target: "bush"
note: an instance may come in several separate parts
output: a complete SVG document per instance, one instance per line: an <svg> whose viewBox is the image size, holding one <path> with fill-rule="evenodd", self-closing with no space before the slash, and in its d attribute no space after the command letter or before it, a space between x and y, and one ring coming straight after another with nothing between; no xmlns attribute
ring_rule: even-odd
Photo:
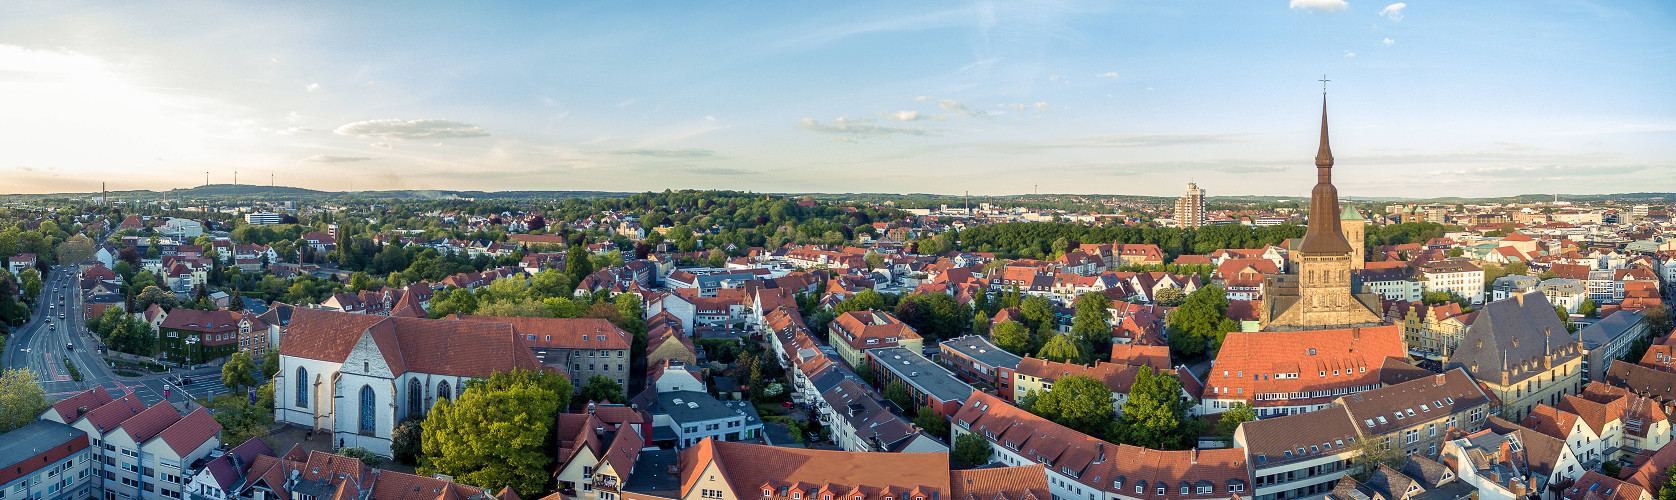
<svg viewBox="0 0 1676 500"><path fill-rule="evenodd" d="M64 357L63 362L73 381L83 381L83 377L79 370L68 357Z"/></svg>

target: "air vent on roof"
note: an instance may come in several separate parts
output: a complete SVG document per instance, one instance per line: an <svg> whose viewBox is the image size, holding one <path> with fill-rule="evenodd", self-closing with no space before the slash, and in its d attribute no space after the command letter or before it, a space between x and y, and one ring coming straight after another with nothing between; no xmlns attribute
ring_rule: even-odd
<svg viewBox="0 0 1676 500"><path fill-rule="evenodd" d="M699 407L698 403L694 402L687 402L686 405L691 409L695 409Z"/></svg>

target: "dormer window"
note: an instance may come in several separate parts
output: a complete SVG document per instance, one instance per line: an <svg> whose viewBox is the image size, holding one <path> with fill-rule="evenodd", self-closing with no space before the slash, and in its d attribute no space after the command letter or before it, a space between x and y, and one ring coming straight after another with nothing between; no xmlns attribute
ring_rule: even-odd
<svg viewBox="0 0 1676 500"><path fill-rule="evenodd" d="M773 488L764 487L762 490L762 494L761 496L765 498L773 496Z"/></svg>
<svg viewBox="0 0 1676 500"><path fill-rule="evenodd" d="M800 500L802 499L802 495L800 491L793 491L791 495L792 500Z"/></svg>
<svg viewBox="0 0 1676 500"><path fill-rule="evenodd" d="M1160 496L1165 495L1166 493L1166 488L1163 486L1158 486L1156 489L1156 494Z"/></svg>
<svg viewBox="0 0 1676 500"><path fill-rule="evenodd" d="M821 495L822 500L832 500L833 496L833 495L829 493L825 493Z"/></svg>

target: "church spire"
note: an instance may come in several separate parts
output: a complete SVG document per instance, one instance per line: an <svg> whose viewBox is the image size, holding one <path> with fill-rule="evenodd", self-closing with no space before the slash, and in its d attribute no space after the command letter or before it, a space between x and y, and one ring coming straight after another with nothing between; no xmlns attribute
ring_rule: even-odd
<svg viewBox="0 0 1676 500"><path fill-rule="evenodd" d="M1334 163L1333 157L1330 151L1326 101L1324 96L1319 148L1317 156L1315 161L1318 168L1326 169L1332 167ZM1320 182L1330 182L1330 177L1324 177ZM1330 176L1330 172L1324 170L1320 174Z"/></svg>
<svg viewBox="0 0 1676 500"><path fill-rule="evenodd" d="M1352 248L1342 233L1340 209L1336 189L1332 184L1331 173L1333 161L1328 143L1328 133L1325 95L1324 97L1321 135L1316 164L1318 171L1318 182L1312 191L1307 231L1300 250L1305 253L1320 254L1348 254L1352 252Z"/></svg>

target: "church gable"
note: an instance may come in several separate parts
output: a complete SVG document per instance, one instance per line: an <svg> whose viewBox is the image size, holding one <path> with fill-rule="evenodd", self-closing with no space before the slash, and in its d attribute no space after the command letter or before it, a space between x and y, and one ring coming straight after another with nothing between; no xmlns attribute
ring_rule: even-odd
<svg viewBox="0 0 1676 500"><path fill-rule="evenodd" d="M357 343L345 360L339 371L347 374L351 374L390 379L395 375L386 362L386 358L373 337L370 331L364 331Z"/></svg>

